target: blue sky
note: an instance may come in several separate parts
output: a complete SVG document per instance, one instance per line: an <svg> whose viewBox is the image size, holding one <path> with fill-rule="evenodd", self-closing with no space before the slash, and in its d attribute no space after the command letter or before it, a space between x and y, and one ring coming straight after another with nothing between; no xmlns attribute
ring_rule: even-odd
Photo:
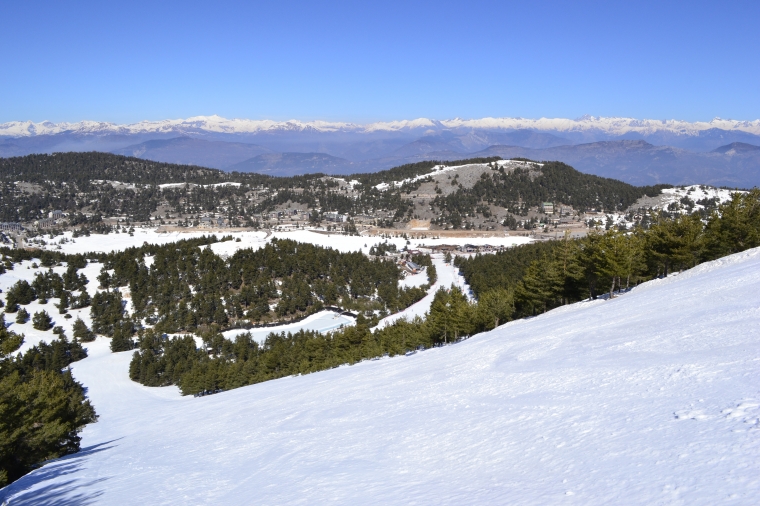
<svg viewBox="0 0 760 506"><path fill-rule="evenodd" d="M757 32L760 2L481 2L477 1L395 2L280 2L34 2L4 2L0 19L0 121L25 120L77 121L87 119L120 123L215 114L256 119L318 119L363 122L395 119L503 116L575 118L584 114L662 119L707 120L716 117L751 120L760 118L760 39Z"/></svg>

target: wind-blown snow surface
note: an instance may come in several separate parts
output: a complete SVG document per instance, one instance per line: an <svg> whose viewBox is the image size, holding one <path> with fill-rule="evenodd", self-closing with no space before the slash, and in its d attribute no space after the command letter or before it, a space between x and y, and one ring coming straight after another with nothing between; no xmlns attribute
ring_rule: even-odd
<svg viewBox="0 0 760 506"><path fill-rule="evenodd" d="M110 354L103 338L90 345L90 357L73 365L74 375L85 384L101 418L84 430L83 452L49 464L0 492L9 504L283 504L360 503L397 504L755 504L760 496L760 249L705 264L683 274L647 283L616 299L571 305L532 319L517 321L453 346L250 386L204 398L181 398L175 388L146 388L126 379L130 353Z"/></svg>

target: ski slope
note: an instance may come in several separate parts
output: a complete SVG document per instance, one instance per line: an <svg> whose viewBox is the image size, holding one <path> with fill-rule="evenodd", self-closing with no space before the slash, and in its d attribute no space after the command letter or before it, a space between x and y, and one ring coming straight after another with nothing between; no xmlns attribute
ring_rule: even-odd
<svg viewBox="0 0 760 506"><path fill-rule="evenodd" d="M130 353L111 354L103 337L89 345L90 357L73 365L74 376L85 384L101 419L83 431L83 452L52 462L0 491L0 501L9 504L568 504L756 504L760 493L760 254L759 248L703 265L679 275L646 283L620 297L566 306L535 318L517 321L452 346L264 383L201 398L181 398L176 388L147 388L126 379Z"/></svg>
<svg viewBox="0 0 760 506"><path fill-rule="evenodd" d="M313 331L324 333L335 330L345 326L349 326L355 324L355 319L337 312L328 310L324 310L313 314L298 322L268 327L260 327L249 329L234 329L223 332L224 337L234 341L237 335L246 333L250 333L253 339L258 343L263 344L271 333L296 333L301 330L308 331Z"/></svg>
<svg viewBox="0 0 760 506"><path fill-rule="evenodd" d="M424 318L425 313L429 312L436 293L441 288L448 289L453 286L460 288L465 295L471 300L473 299L469 285L466 284L464 277L460 275L459 269L450 263L445 263L443 254L433 254L431 257L433 264L436 268L437 280L428 290L427 295L414 304L396 313L390 315L379 321L378 328L383 328L401 319L405 319L411 322L416 317ZM427 282L427 275L425 270L424 272L415 276L424 275Z"/></svg>

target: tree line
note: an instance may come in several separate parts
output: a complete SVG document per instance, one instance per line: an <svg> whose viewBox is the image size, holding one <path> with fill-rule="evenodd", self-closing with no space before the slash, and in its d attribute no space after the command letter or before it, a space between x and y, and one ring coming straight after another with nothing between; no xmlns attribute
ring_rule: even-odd
<svg viewBox="0 0 760 506"><path fill-rule="evenodd" d="M71 363L88 356L76 338L70 342L61 331L58 338L48 343L41 343L20 354L16 353L23 343L24 337L8 330L5 324L4 315L0 314L0 487L5 486L49 460L77 452L80 446L80 438L78 434L86 424L94 422L97 418L94 408L87 399L84 388L72 378L71 373L67 368Z"/></svg>
<svg viewBox="0 0 760 506"><path fill-rule="evenodd" d="M233 340L224 338L217 328L211 327L201 334L205 346L199 350L191 336L166 338L152 330L138 332L137 347L130 365L130 378L146 385L178 385L184 394L200 394L233 388L294 374L304 374L380 356L407 353L417 348L441 345L493 328L515 318L538 314L559 306L605 293L610 294L645 280L760 245L760 191L754 190L746 194L736 194L704 223L695 215L654 221L651 227L626 233L616 230L593 233L583 239L554 241L518 247L503 253L458 259L457 263L477 295L477 301L471 301L457 288L439 289L425 319L403 320L372 330L376 322L360 316L356 325L327 334L302 331L294 334L270 334L261 345L244 332Z"/></svg>
<svg viewBox="0 0 760 506"><path fill-rule="evenodd" d="M593 232L581 239L554 241L524 245L491 255L480 255L470 258L458 257L456 263L476 295L497 287L513 292L518 317L537 314L561 305L589 298L595 298L606 292L611 298L615 291L628 288L632 285L679 270L687 269L704 262L760 245L760 190L756 189L746 193L735 193L730 201L718 207L707 220L702 220L699 214L681 215L671 218L656 214L650 217L648 228L638 227L629 232L612 229L605 232Z"/></svg>
<svg viewBox="0 0 760 506"><path fill-rule="evenodd" d="M543 202L561 203L582 211L590 209L613 211L626 209L642 197L659 195L662 189L672 185L662 185L638 187L616 180L582 173L561 162L545 162L540 166L536 165L528 168L516 168L510 172L501 167L493 166L492 174L484 173L478 181L470 188L460 187L457 191L447 195L438 195L431 204L443 212L442 222L450 222L479 212L479 206L484 203L495 205L509 209L512 214L525 215L528 207L538 206Z"/></svg>

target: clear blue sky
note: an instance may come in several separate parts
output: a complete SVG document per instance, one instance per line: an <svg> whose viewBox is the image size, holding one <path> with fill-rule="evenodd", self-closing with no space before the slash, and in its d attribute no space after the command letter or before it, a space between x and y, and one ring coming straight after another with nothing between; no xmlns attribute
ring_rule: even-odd
<svg viewBox="0 0 760 506"><path fill-rule="evenodd" d="M574 118L584 114L663 119L708 120L716 116L737 119L760 119L760 1L717 2L571 2L567 1L303 2L296 1L248 2L118 2L94 2L3 2L0 18L0 121L23 120L77 121L87 119L118 123L217 114L230 118L368 121L397 119L505 116Z"/></svg>

